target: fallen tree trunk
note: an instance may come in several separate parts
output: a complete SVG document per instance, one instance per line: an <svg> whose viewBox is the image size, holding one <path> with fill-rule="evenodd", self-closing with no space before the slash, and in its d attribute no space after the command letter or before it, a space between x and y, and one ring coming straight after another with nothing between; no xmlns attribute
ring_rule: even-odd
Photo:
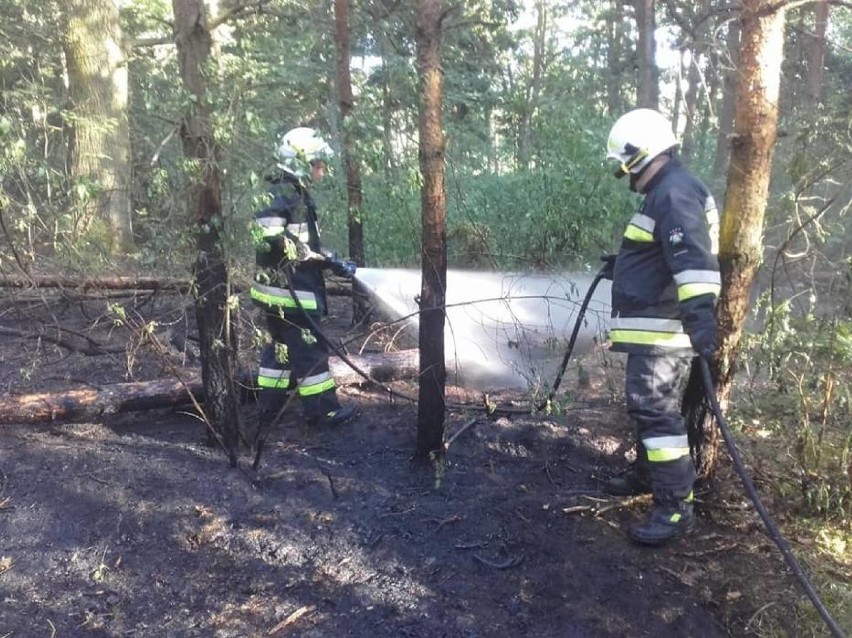
<svg viewBox="0 0 852 638"><path fill-rule="evenodd" d="M82 389L4 397L0 398L0 424L13 424L87 420L102 415L184 405L190 403L190 392L200 401L204 400L200 371L187 371L184 378L113 384L102 388ZM419 370L419 356L417 350L408 350L394 353L357 355L348 356L352 363L377 381L384 382L395 380L416 378ZM339 358L331 357L329 361L332 374L340 385L368 382ZM243 372L240 380L246 389L245 396L252 397L254 388L253 373Z"/></svg>
<svg viewBox="0 0 852 638"><path fill-rule="evenodd" d="M78 291L105 290L133 291L136 290L188 292L193 282L188 279L177 278L142 276L111 276L90 278L47 275L34 275L30 276L0 276L0 287L22 289L48 288L65 289ZM326 291L329 296L353 296L351 285L339 284L328 285ZM236 284L233 288L235 292L247 290L247 286Z"/></svg>
<svg viewBox="0 0 852 638"><path fill-rule="evenodd" d="M32 276L5 276L0 279L0 286L4 287L25 289L34 288L53 288L83 290L99 289L122 290L167 290L188 291L190 284L190 280L177 278L119 276L88 278L60 276L34 275Z"/></svg>

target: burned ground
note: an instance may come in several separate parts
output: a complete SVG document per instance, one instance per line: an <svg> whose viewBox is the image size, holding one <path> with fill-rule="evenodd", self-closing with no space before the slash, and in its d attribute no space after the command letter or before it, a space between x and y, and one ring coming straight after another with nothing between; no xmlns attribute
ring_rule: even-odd
<svg viewBox="0 0 852 638"><path fill-rule="evenodd" d="M1 426L0 437L0 636L257 637L261 636L354 637L569 637L758 635L762 613L789 614L795 595L774 549L743 502L736 483L723 477L699 492L699 523L696 535L655 551L630 544L621 527L648 504L601 495L600 479L625 467L630 425L610 389L620 384L618 366L601 367L595 354L585 362L582 388L573 367L565 379L573 399L552 415L524 413L490 419L474 409L452 408L447 419L448 438L453 437L442 466L425 468L411 462L416 436L416 407L367 387L346 386L341 395L362 405L358 421L335 429L309 430L290 412L271 434L258 472L229 468L223 453L208 443L202 423L188 411L174 408L110 415L85 422ZM2 326L15 329L3 339L0 371L4 394L121 382L132 354L134 378L153 378L167 371L144 347L91 357L25 335L32 327L18 310L5 309ZM53 317L77 332L119 338L107 319L93 316L91 304L64 304L54 308ZM346 331L348 313L339 298L328 328ZM502 393L490 397L502 405L524 405L525 396ZM477 404L480 398L452 388L453 399ZM251 420L254 407L247 403L243 415Z"/></svg>

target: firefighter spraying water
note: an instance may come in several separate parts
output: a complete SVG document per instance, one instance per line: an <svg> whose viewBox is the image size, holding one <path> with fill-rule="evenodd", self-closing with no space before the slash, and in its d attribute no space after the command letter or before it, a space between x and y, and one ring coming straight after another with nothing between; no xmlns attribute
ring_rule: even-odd
<svg viewBox="0 0 852 638"><path fill-rule="evenodd" d="M258 377L258 430L265 430L273 423L288 402L290 393L295 391L300 400L304 419L309 425L340 424L357 416L357 406L350 404L344 405L338 400L335 382L329 371L327 342L317 334L316 323L327 311L324 271L328 270L339 277L352 278L356 265L338 258L324 249L320 242L318 215L309 187L324 177L326 160L333 154L331 148L313 128L298 127L289 131L281 138L277 151L277 173L269 177L269 204L256 213L252 230L256 253L256 270L250 298L263 310L269 337L260 354Z"/></svg>

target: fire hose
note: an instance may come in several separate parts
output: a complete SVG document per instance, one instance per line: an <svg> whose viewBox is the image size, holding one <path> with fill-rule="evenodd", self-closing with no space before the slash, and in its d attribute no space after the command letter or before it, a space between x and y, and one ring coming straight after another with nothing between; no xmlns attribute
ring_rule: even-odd
<svg viewBox="0 0 852 638"><path fill-rule="evenodd" d="M835 638L845 638L845 635L824 604L791 550L789 544L783 536L761 500L752 480L742 460L729 426L721 411L708 362L702 357L698 357L706 399L722 433L723 439L736 471L748 496L754 505L772 540L779 549L786 563L825 623ZM537 406L538 412L546 409L557 391L572 354L578 333L588 306L594 292L601 279L608 278L610 264L606 264L595 276L581 305L568 345L553 386L547 398Z"/></svg>
<svg viewBox="0 0 852 638"><path fill-rule="evenodd" d="M810 580L793 553L789 545L764 505L743 462L728 423L723 414L717 398L709 364L705 358L698 357L706 399L718 424L731 460L747 494L765 526L771 539L779 549L787 565L824 622L835 638L846 638L845 634L823 603ZM570 359L589 304L598 285L602 279L611 278L611 263L607 262L596 274L581 304L566 351L551 389L546 398L536 406L536 411L543 411L547 408L558 390ZM310 315L302 306L287 272L287 285L298 306L316 334L329 348L355 371L366 379L394 396L415 402L415 399L389 388L372 378L349 359L322 331Z"/></svg>
<svg viewBox="0 0 852 638"><path fill-rule="evenodd" d="M722 413L716 394L709 365L706 359L699 357L699 362L705 394L721 432L735 469L743 484L746 493L753 503L771 538L779 549L786 563L825 623L835 638L844 638L845 634L826 608L809 579L793 554L787 541L780 532L777 526L762 502L751 478L741 458L730 428Z"/></svg>
<svg viewBox="0 0 852 638"><path fill-rule="evenodd" d="M729 426L721 411L708 362L702 357L698 357L706 399L722 433L723 439L736 471L748 496L754 505L771 538L779 549L786 563L825 623L835 638L845 638L845 635L820 598L812 584L792 552L788 543L781 533L762 502L751 478L742 460ZM572 354L578 333L588 306L594 292L601 279L609 278L609 262L595 276L581 305L568 345L553 386L547 398L537 406L537 410L541 411L548 407L559 386Z"/></svg>
<svg viewBox="0 0 852 638"><path fill-rule="evenodd" d="M573 328L565 354L559 368L552 387L547 397L536 406L536 411L540 412L546 410L550 405L553 398L558 390L570 359L589 304L596 289L601 280L607 278L611 278L610 270L612 265L607 262L598 272L593 279L579 308L578 315Z"/></svg>

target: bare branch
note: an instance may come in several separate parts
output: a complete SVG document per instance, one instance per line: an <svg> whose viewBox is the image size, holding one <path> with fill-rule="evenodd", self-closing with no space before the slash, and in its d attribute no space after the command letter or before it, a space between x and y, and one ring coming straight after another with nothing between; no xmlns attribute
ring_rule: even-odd
<svg viewBox="0 0 852 638"><path fill-rule="evenodd" d="M214 18L208 20L208 30L213 31L224 24L240 18L244 15L252 13L258 15L264 13L264 7L273 1L271 0L256 0L255 2L251 2L235 5ZM135 38L127 38L127 45L131 48L139 48L173 44L173 35L163 35L155 37L134 39ZM168 28L174 29L172 23L167 23Z"/></svg>
<svg viewBox="0 0 852 638"><path fill-rule="evenodd" d="M263 8L273 0L258 0L255 2L251 2L244 4L239 4L232 7L209 21L208 25L211 32L221 25L232 20L240 17L245 14L252 13L259 14L263 12Z"/></svg>
<svg viewBox="0 0 852 638"><path fill-rule="evenodd" d="M173 44L173 38L170 34L169 36L163 35L163 36L148 38L138 38L140 39L130 38L127 39L127 46L131 48L141 48Z"/></svg>
<svg viewBox="0 0 852 638"><path fill-rule="evenodd" d="M791 10L817 2L819 0L779 0L776 2L768 5L761 10L759 15L763 16L770 15L780 10ZM852 3L848 0L828 0L828 4L834 6L839 6L847 8L852 8Z"/></svg>

